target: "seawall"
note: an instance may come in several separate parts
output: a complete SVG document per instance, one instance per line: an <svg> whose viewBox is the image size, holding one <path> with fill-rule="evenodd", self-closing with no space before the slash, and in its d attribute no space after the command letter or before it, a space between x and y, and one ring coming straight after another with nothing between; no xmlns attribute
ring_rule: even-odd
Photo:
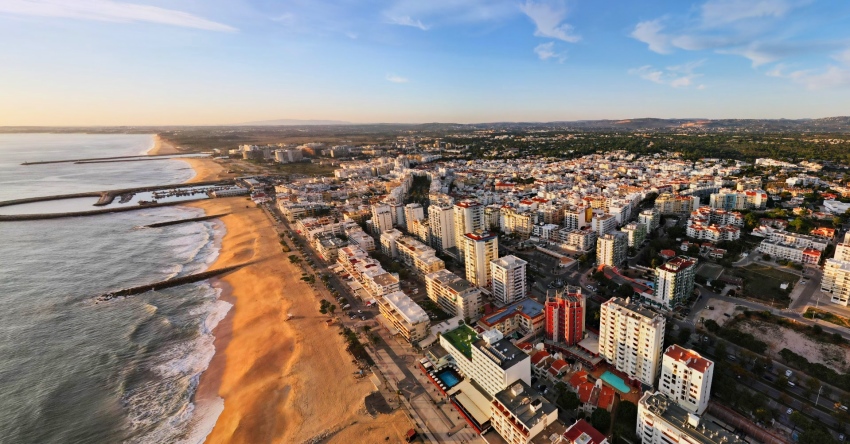
<svg viewBox="0 0 850 444"><path fill-rule="evenodd" d="M175 225L192 222L204 221L219 218L231 213L221 213L223 214L218 214L200 217L193 218L183 219L172 221L163 222L151 224L146 226L148 228L155 228L168 226Z"/></svg>
<svg viewBox="0 0 850 444"><path fill-rule="evenodd" d="M115 298L140 294L152 290L158 290L201 281L227 273L238 269L250 263L244 263L235 265L179 277L149 284L120 290L95 297L96 302L108 301Z"/></svg>

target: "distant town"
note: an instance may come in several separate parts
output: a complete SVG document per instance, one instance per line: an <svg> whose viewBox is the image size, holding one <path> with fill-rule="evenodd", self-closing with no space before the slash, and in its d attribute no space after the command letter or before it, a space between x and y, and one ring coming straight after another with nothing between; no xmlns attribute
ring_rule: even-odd
<svg viewBox="0 0 850 444"><path fill-rule="evenodd" d="M238 174L253 198L275 221L290 262L303 268L302 279L315 287L328 327L340 329L361 369L356 378L370 377L386 411L404 409L412 424L407 440L507 443L638 443L653 444L816 443L844 441L848 423L850 340L850 192L846 167L839 162L762 157L748 160L693 156L674 151L648 153L619 149L561 155L525 155L521 144L505 144L482 155L480 139L474 156L463 139L399 135L393 143L353 145L317 142L244 145L215 151L216 161ZM476 137L495 143L521 139L534 146L534 137L487 132ZM845 140L822 140L833 146Z"/></svg>

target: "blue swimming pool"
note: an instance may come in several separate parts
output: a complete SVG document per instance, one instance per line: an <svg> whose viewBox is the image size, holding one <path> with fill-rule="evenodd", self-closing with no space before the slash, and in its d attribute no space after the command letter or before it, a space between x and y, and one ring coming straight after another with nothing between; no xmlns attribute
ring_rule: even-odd
<svg viewBox="0 0 850 444"><path fill-rule="evenodd" d="M436 375L443 383L448 390L458 384L461 380L461 376L452 368L445 368L437 373Z"/></svg>
<svg viewBox="0 0 850 444"><path fill-rule="evenodd" d="M600 378L605 382L617 390L624 394L629 393L630 389L628 385L623 381L623 379L615 375L609 371L604 372Z"/></svg>

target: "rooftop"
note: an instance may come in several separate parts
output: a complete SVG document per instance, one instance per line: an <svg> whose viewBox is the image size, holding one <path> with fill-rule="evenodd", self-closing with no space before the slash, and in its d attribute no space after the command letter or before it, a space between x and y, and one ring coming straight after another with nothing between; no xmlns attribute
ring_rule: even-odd
<svg viewBox="0 0 850 444"><path fill-rule="evenodd" d="M394 291L383 296L383 299L389 303L405 320L411 324L416 324L429 321L429 317L425 311L402 291Z"/></svg>
<svg viewBox="0 0 850 444"><path fill-rule="evenodd" d="M659 392L645 392L639 402L639 408L643 408L662 419L669 425L690 437L690 441L696 441L703 444L719 444L723 443L734 444L745 442L713 421L707 420L702 420L697 416L690 413Z"/></svg>
<svg viewBox="0 0 850 444"><path fill-rule="evenodd" d="M502 339L495 342L490 345L483 339L479 339L472 344L489 357L504 370L511 368L525 359L529 359L528 355L517 347L508 339Z"/></svg>
<svg viewBox="0 0 850 444"><path fill-rule="evenodd" d="M519 379L509 387L497 393L495 397L499 402L503 406L515 416L526 428L531 429L546 416L558 410L554 405L545 400L538 392Z"/></svg>
<svg viewBox="0 0 850 444"><path fill-rule="evenodd" d="M693 350L683 348L677 345L670 345L665 352L665 356L669 356L671 358L681 362L685 362L686 366L705 374L706 370L713 365L713 362L704 358Z"/></svg>
<svg viewBox="0 0 850 444"><path fill-rule="evenodd" d="M498 258L491 261L491 264L499 266L505 268L516 268L521 267L527 265L527 262L513 255L509 255L502 257Z"/></svg>
<svg viewBox="0 0 850 444"><path fill-rule="evenodd" d="M463 354L469 359L471 359L471 350L473 341L478 339L477 333L468 325L464 324L453 330L448 331L442 334L442 337L446 339L451 345Z"/></svg>
<svg viewBox="0 0 850 444"><path fill-rule="evenodd" d="M628 299L624 300L615 296L601 305L606 306L615 305L619 308L627 310L635 314L648 319L649 320L657 320L664 319L662 315L654 311L637 304L633 303Z"/></svg>
<svg viewBox="0 0 850 444"><path fill-rule="evenodd" d="M492 326L501 322L511 316L516 315L522 315L531 318L542 315L544 311L544 305L530 298L525 298L511 304L492 314L481 318L481 322L488 326Z"/></svg>
<svg viewBox="0 0 850 444"><path fill-rule="evenodd" d="M604 435L583 419L581 419L568 428L563 435L570 443L581 444L599 444L606 440L605 434Z"/></svg>

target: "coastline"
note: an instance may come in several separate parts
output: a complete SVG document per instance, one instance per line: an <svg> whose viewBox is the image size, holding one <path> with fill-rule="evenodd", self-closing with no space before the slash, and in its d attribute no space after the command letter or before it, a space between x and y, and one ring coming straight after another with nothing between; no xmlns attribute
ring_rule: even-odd
<svg viewBox="0 0 850 444"><path fill-rule="evenodd" d="M154 144L152 148L148 150L145 154L148 155L161 155L176 154L180 154L180 151L171 143L166 140L162 139L157 133L154 137Z"/></svg>

